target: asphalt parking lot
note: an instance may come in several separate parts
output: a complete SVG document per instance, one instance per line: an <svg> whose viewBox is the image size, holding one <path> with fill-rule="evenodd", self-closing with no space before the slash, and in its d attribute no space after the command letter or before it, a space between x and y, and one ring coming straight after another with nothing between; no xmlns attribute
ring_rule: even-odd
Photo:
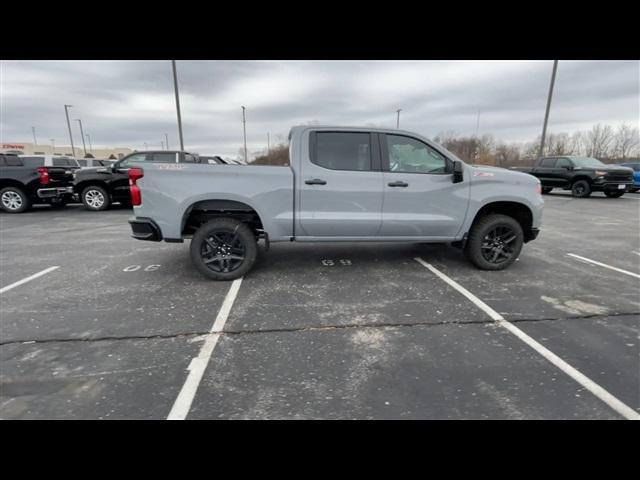
<svg viewBox="0 0 640 480"><path fill-rule="evenodd" d="M1 246L0 419L164 419L170 416L191 419L618 419L637 417L640 407L640 194L610 200L597 192L589 199L575 199L562 192L546 195L542 232L537 240L526 245L519 260L506 271L487 272L474 269L455 248L446 245L362 244L273 244L267 254L262 245L257 266L241 281L227 283L206 281L189 263L187 242L179 245L132 240L127 220L132 211L120 208L94 214L77 205L54 211L42 206L22 215L0 214ZM50 267L58 267L24 283L18 282ZM454 284L469 291L467 297Z"/></svg>

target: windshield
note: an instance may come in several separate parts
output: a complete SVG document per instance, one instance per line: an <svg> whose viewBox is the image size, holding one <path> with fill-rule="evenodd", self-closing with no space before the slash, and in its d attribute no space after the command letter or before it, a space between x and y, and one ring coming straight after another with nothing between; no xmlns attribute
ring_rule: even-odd
<svg viewBox="0 0 640 480"><path fill-rule="evenodd" d="M577 167L593 167L606 166L603 162L594 158L586 157L571 157L573 164Z"/></svg>

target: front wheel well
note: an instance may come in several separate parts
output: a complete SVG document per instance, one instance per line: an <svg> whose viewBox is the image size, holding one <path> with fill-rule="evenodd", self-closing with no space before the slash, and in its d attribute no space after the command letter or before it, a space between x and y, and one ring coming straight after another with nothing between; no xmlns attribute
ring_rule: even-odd
<svg viewBox="0 0 640 480"><path fill-rule="evenodd" d="M193 235L197 229L205 223L215 218L235 218L248 225L257 237L263 231L263 224L256 210L244 203L230 200L205 200L197 202L187 209L183 217L182 226L182 235Z"/></svg>
<svg viewBox="0 0 640 480"><path fill-rule="evenodd" d="M531 210L524 204L516 202L504 201L493 202L483 206L476 214L472 224L471 229L478 221L478 220L490 214L502 214L516 219L522 228L524 235L524 240L527 241L531 240L535 237L532 230L533 220L533 216Z"/></svg>
<svg viewBox="0 0 640 480"><path fill-rule="evenodd" d="M570 183L572 185L576 183L578 181L584 180L585 181L590 185L593 183L593 179L587 176L581 175L582 176L577 176L572 179Z"/></svg>

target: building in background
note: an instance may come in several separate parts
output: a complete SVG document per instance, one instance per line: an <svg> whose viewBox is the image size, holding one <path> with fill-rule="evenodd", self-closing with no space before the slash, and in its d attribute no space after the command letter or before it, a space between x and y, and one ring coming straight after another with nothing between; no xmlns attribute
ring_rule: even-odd
<svg viewBox="0 0 640 480"><path fill-rule="evenodd" d="M57 155L72 156L72 151L71 146L61 145L55 145L55 150L52 145L36 145L32 143L22 142L3 142L1 145L0 153L8 153L12 152L20 154L31 155ZM91 150L87 149L87 153L91 153L96 159L107 159L112 156L116 159L118 159L134 151L129 148L116 148L106 149L94 148ZM75 145L76 158L84 158L84 151L81 143L79 147Z"/></svg>

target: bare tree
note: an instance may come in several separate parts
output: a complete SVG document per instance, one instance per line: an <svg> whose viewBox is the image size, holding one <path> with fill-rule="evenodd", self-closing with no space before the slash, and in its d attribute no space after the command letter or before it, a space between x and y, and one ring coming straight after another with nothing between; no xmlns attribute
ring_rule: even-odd
<svg viewBox="0 0 640 480"><path fill-rule="evenodd" d="M633 127L627 124L620 124L615 134L614 145L614 149L615 157L624 161L635 153L640 145L640 136L638 127Z"/></svg>
<svg viewBox="0 0 640 480"><path fill-rule="evenodd" d="M570 138L567 133L560 133L556 134L549 134L547 138L545 149L545 155L569 155L573 154Z"/></svg>
<svg viewBox="0 0 640 480"><path fill-rule="evenodd" d="M612 127L609 125L605 125L597 124L590 129L586 134L586 139L585 143L586 147L586 156L602 159L607 159L612 156L611 147L614 136Z"/></svg>

